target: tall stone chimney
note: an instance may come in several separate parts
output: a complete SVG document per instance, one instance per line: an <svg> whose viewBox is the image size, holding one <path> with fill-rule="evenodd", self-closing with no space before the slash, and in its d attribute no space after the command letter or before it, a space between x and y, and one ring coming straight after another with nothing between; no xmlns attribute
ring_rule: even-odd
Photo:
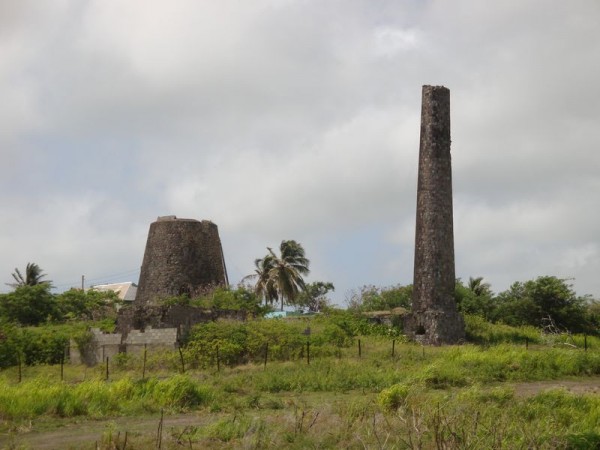
<svg viewBox="0 0 600 450"><path fill-rule="evenodd" d="M150 227L141 270L135 304L139 306L158 304L161 299L185 294L193 296L203 288L228 284L226 268L217 226L210 221L200 221L192 219L179 219L174 216L164 216L158 218Z"/></svg>
<svg viewBox="0 0 600 450"><path fill-rule="evenodd" d="M450 129L450 91L442 86L426 86L422 90L422 101L416 222L414 273L412 304L412 312L406 317L404 326L407 336L423 343L437 345L459 343L465 336L463 317L458 313L454 298L455 280L455 270L453 226L452 177L450 148L451 144Z"/></svg>

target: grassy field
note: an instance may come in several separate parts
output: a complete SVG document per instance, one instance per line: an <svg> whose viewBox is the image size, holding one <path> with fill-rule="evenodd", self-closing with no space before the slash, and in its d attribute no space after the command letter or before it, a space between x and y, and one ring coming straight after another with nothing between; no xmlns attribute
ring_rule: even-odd
<svg viewBox="0 0 600 450"><path fill-rule="evenodd" d="M62 382L60 366L25 366L20 384L16 367L0 371L0 447L5 448L90 448L117 449L242 448L471 449L593 449L600 448L600 340L588 338L588 351L583 350L583 336L564 346L563 341L545 342L534 333L522 343L507 344L471 324L471 338L481 344L450 347L423 347L396 341L392 357L392 337L361 337L361 357L358 353L357 340L350 346L312 356L309 365L306 358L231 366L201 368L188 361L184 375L179 373L179 353L152 355L147 362L146 375L143 380L141 358L128 358L111 363L108 381L104 367L65 366ZM517 331L495 327L496 336Z"/></svg>

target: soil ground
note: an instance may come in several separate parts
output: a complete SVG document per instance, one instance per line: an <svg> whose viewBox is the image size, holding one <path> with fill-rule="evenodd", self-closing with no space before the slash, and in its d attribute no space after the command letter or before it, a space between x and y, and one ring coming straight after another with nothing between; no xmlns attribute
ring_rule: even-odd
<svg viewBox="0 0 600 450"><path fill-rule="evenodd" d="M591 378L582 380L566 380L558 381L554 380L546 381L520 383L511 385L515 388L516 395L525 397L534 395L540 392L552 389L559 389L561 388L575 394L596 394L600 395L600 377Z"/></svg>
<svg viewBox="0 0 600 450"><path fill-rule="evenodd" d="M22 426L10 434L5 433L0 436L0 448L6 449L23 447L29 449L51 450L78 449L83 448L96 449L96 443L100 443L103 437L111 433L114 441L119 433L119 441L123 443L126 431L129 436L143 435L156 433L160 419L160 415L155 416L133 417L120 417L98 420L62 421L58 424L55 420L51 422L39 421L35 426L29 425ZM187 426L195 426L202 425L202 419L197 413L188 413L169 416L164 415L163 428L165 434L173 428L183 429ZM52 426L53 429L44 429Z"/></svg>

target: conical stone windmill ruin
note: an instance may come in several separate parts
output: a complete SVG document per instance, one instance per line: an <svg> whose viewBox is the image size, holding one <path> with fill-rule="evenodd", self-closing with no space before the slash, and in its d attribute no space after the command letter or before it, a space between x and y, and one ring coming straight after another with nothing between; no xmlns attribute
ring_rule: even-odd
<svg viewBox="0 0 600 450"><path fill-rule="evenodd" d="M240 311L216 310L207 310L183 304L170 304L166 301L175 297L184 297L193 298L211 291L218 287L228 287L228 279L222 247L217 225L207 220L184 219L173 216L162 216L150 225L140 275L139 284L136 297L131 308L125 308L120 311L117 323L117 330L125 335L132 330L143 330L147 327L163 329L168 328L188 328L197 323L215 320L219 317L241 317Z"/></svg>
<svg viewBox="0 0 600 450"><path fill-rule="evenodd" d="M135 304L140 306L155 305L165 298L183 295L194 296L206 288L228 285L227 272L217 225L207 220L184 219L173 216L162 216L150 225L140 276L139 284Z"/></svg>
<svg viewBox="0 0 600 450"><path fill-rule="evenodd" d="M454 344L461 342L465 336L463 317L458 312L454 298L455 280L455 268L453 226L452 178L450 147L451 143L450 130L450 91L442 86L433 86L425 85L422 90L422 102L416 218L416 226L412 312L405 317L404 326L405 333L411 338L422 343L431 345Z"/></svg>
<svg viewBox="0 0 600 450"><path fill-rule="evenodd" d="M192 297L220 286L228 286L227 272L217 225L208 220L181 219L174 216L162 216L150 225L140 276L137 294L132 306L123 308L119 311L115 333L105 333L98 329L91 330L93 337L87 349L83 353L71 351L71 360L85 362L90 365L112 358L121 352L140 354L148 349L176 349L180 345L182 333L187 332L194 324L212 321L222 318L245 320L245 312L222 310L206 310L183 304L169 304L164 302L169 298L181 296Z"/></svg>

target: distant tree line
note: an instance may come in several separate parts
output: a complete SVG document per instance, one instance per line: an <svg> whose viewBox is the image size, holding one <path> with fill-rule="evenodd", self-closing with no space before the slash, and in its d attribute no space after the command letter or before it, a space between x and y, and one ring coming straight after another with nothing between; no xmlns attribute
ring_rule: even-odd
<svg viewBox="0 0 600 450"><path fill-rule="evenodd" d="M513 326L529 325L541 328L551 322L560 330L578 333L587 333L600 334L600 302L588 296L578 296L567 279L563 279L552 276L542 276L533 280L513 283L508 290L494 294L489 284L484 282L482 277L470 278L467 283L457 278L454 295L459 311L464 314L479 316L492 323L502 323ZM347 299L349 309L360 311L388 310L399 307L411 309L412 285L387 287L364 286L357 291L351 293Z"/></svg>
<svg viewBox="0 0 600 450"><path fill-rule="evenodd" d="M44 279L46 275L36 263L29 263L22 274L17 268L12 275L15 282L7 284L15 289L11 292L0 295L0 321L26 326L33 326L45 323L60 323L78 321L89 321L114 320L116 316L116 309L121 300L113 291L103 292L92 290L72 289L59 294L52 294L52 282Z"/></svg>
<svg viewBox="0 0 600 450"><path fill-rule="evenodd" d="M495 294L482 277L469 278L468 283L457 278L454 294L458 309L462 314L478 316L492 323L501 323L512 326L530 325L539 328L550 323L559 330L600 334L600 302L588 296L577 296L569 280L550 276L542 276L532 280L514 283L505 291ZM207 308L246 310L259 317L276 304L281 308L286 304L314 312L329 310L330 304L327 294L335 289L332 283L319 281L306 283L302 277L309 273L309 263L302 245L292 240L284 241L279 246L279 255L269 247L267 255L255 261L255 272L242 281L255 280L254 286L241 285L236 288L216 288L195 297L176 297L163 300L167 304L184 304ZM52 285L38 265L29 263L23 273L16 269L12 275L15 282L9 284L15 290L0 296L0 322L27 326L51 323L112 320L116 318L119 299L114 292L74 289L58 294L51 293ZM350 293L346 299L349 312L379 311L400 308L410 311L412 299L412 285L383 287L368 285Z"/></svg>

